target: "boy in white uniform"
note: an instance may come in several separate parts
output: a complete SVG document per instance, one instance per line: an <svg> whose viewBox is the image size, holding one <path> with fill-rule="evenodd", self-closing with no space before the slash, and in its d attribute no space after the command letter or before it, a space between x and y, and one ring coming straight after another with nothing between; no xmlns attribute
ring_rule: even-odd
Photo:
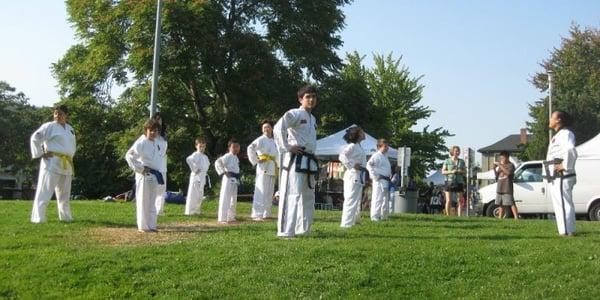
<svg viewBox="0 0 600 300"><path fill-rule="evenodd" d="M274 131L275 141L281 156L283 156L281 167L279 189L280 196L278 218L278 237L291 238L295 236L309 233L313 218L315 198L315 181L314 176L318 170L318 163L314 155L316 148L316 119L311 113L317 103L317 96L316 89L311 86L303 86L297 93L298 100L301 104L300 108L288 110L276 124Z"/></svg>
<svg viewBox="0 0 600 300"><path fill-rule="evenodd" d="M236 217L236 209L238 186L240 183L240 175L239 160L237 156L240 150L240 145L233 139L228 142L229 152L219 158L215 162L215 168L219 176L222 176L222 181L220 191L218 214L218 222L224 224L234 222Z"/></svg>
<svg viewBox="0 0 600 300"><path fill-rule="evenodd" d="M271 217L271 207L277 173L277 158L278 154L277 147L273 138L273 125L271 121L263 121L261 124L263 135L254 140L247 148L247 152L248 158L252 165L256 167L256 171L255 188L253 198L253 203L251 217L256 221L261 221L267 218Z"/></svg>
<svg viewBox="0 0 600 300"><path fill-rule="evenodd" d="M206 182L207 172L210 165L210 162L208 158L204 153L206 146L205 140L201 138L196 138L195 143L196 151L187 157L186 161L191 171L189 184L186 201L185 210L184 215L199 215L201 211L201 206L204 195L204 187Z"/></svg>
<svg viewBox="0 0 600 300"><path fill-rule="evenodd" d="M360 219L360 209L362 197L363 187L367 182L366 174L366 155L359 143L366 138L363 131L360 127L351 127L345 131L344 139L348 144L339 155L339 159L346 169L344 176L344 198L342 216L340 227L345 228L350 228Z"/></svg>
<svg viewBox="0 0 600 300"><path fill-rule="evenodd" d="M371 176L373 182L370 214L372 222L387 219L388 215L388 203L390 194L389 191L389 187L391 183L391 166L388 158L386 154L389 148L388 142L384 139L379 139L377 143L378 151L374 154L371 157L367 163L367 168Z"/></svg>
<svg viewBox="0 0 600 300"><path fill-rule="evenodd" d="M56 193L59 220L70 222L72 218L69 201L71 193L71 184L74 171L73 159L76 149L76 139L73 128L66 123L68 116L68 108L64 105L55 105L53 113L54 122L49 122L44 124L33 133L30 140L31 152L33 158L41 158L40 163L40 167L36 191L31 217L31 223L43 223L46 219L45 212L48 204L53 193Z"/></svg>
<svg viewBox="0 0 600 300"><path fill-rule="evenodd" d="M550 164L547 175L551 176L551 197L554 208L556 221L559 234L563 236L574 236L576 231L575 224L575 210L572 195L572 191L573 187L576 183L575 164L577 157L577 153L575 147L575 135L568 129L572 124L572 119L565 111L554 111L549 122L549 127L556 132L549 145L545 164Z"/></svg>
<svg viewBox="0 0 600 300"><path fill-rule="evenodd" d="M157 213L155 203L158 185L164 185L164 178L159 170L161 163L159 144L157 140L160 130L160 124L152 119L145 123L144 128L144 136L136 141L127 152L125 158L130 168L134 170L135 174L136 190L136 215L138 230L140 232L157 232Z"/></svg>

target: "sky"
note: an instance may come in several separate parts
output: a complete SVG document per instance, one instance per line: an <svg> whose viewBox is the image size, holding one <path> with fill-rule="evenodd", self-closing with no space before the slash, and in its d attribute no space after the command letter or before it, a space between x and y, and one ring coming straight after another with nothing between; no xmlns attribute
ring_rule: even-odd
<svg viewBox="0 0 600 300"><path fill-rule="evenodd" d="M489 145L511 134L518 134L528 120L528 105L543 96L529 81L533 74L542 70L539 64L550 56L553 48L560 47L562 37L567 37L571 24L600 28L600 0L506 0L502 1L432 0L356 0L350 5L343 8L346 18L346 27L339 33L344 43L337 53L343 58L347 52L357 51L366 56L365 65L372 66L372 54L391 54L405 65L414 77L423 76L420 82L424 85L422 104L435 111L429 119L420 122L414 129L443 127L456 135L447 139L447 144L478 149ZM0 6L0 35L3 41L0 51L0 78L28 96L31 104L38 106L52 105L59 98L55 81L49 68L76 42L73 30L68 22L64 1L55 0L22 0L18 1L4 1Z"/></svg>

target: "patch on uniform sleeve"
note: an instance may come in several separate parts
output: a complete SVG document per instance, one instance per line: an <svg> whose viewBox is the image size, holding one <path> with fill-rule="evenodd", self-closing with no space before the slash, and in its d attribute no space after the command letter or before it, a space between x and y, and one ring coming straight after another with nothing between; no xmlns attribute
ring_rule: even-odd
<svg viewBox="0 0 600 300"><path fill-rule="evenodd" d="M301 119L300 122L300 124L307 124L307 120L305 119Z"/></svg>

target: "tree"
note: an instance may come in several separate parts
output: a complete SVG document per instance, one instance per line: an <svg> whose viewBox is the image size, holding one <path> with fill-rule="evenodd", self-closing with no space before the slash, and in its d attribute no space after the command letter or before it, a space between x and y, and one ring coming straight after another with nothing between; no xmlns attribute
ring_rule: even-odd
<svg viewBox="0 0 600 300"><path fill-rule="evenodd" d="M21 92L16 92L16 89L4 81L0 81L0 167L4 168L8 167L15 171L22 170L30 177L39 162L31 160L29 145L29 140L32 132L44 122L49 121L51 114L51 109L39 109L34 107L29 104L29 99Z"/></svg>
<svg viewBox="0 0 600 300"><path fill-rule="evenodd" d="M436 161L445 158L447 151L444 138L451 135L448 131L442 128L431 130L426 126L422 131L413 131L412 128L421 120L427 119L433 112L429 107L421 105L423 85L419 83L420 77L412 77L407 67L400 65L402 58L394 59L391 54L386 56L374 55L373 59L375 64L373 68L367 68L363 66L364 57L356 52L347 55L347 62L339 73L324 82L323 93L326 100L319 109L317 113L321 112L322 133L328 134L354 123L360 125L368 132L378 137L387 137L393 147L403 146L411 147L412 153L411 174L418 178L424 177L427 171L437 168Z"/></svg>
<svg viewBox="0 0 600 300"><path fill-rule="evenodd" d="M213 157L224 152L229 137L237 137L244 145L260 132L257 124L259 119L279 117L287 108L297 105L294 92L305 79L322 81L342 65L335 51L342 43L337 33L344 26L344 15L339 8L351 0L318 1L314 0L266 1L217 0L213 1L186 0L164 1L160 60L159 109L169 125L169 177L176 179L175 183L183 183L188 170L184 158L193 148L193 137L203 135L208 142L208 153ZM67 0L67 7L69 18L81 42L73 47L52 67L63 97L76 101L93 99L100 104L115 110L115 115L122 116L113 130L124 130L114 138L116 157L122 157L124 149L140 134L140 125L147 116L156 8L154 1L103 1ZM127 87L126 91L117 99L111 99L111 89L115 83ZM80 178L85 186L91 187L95 181L91 178ZM81 160L90 159L91 153L81 151ZM96 146L108 149L111 141L107 140ZM126 175L125 164L121 164L119 174ZM97 121L93 118L77 122Z"/></svg>
<svg viewBox="0 0 600 300"><path fill-rule="evenodd" d="M553 102L553 109L563 110L576 117L576 121L572 129L577 137L577 145L582 143L597 135L600 130L600 59L600 30L593 28L587 28L583 30L578 25L572 25L569 37L563 38L561 47L553 50L550 58L542 62L543 71L533 76L532 82L535 87L544 93L548 88L548 71L554 71ZM548 99L544 98L530 105L530 115L533 120L527 123L528 129L533 135L532 141L526 147L526 154L529 159L541 159L545 158L548 142Z"/></svg>

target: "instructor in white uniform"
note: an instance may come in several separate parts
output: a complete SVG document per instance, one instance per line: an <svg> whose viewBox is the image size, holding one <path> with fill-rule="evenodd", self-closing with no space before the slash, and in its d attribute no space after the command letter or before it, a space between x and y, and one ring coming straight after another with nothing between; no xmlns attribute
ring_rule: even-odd
<svg viewBox="0 0 600 300"><path fill-rule="evenodd" d="M33 159L41 157L39 175L37 183L37 187L31 217L31 223L42 223L46 221L45 212L50 199L55 192L56 196L59 220L71 222L72 218L69 201L71 193L71 184L74 171L73 159L76 149L76 139L73 128L66 123L68 116L68 108L64 105L55 105L53 112L53 122L49 122L44 124L34 132L30 140L31 152Z"/></svg>
<svg viewBox="0 0 600 300"><path fill-rule="evenodd" d="M352 127L347 129L343 138L348 143L339 155L339 161L343 164L346 169L343 180L343 193L344 197L343 208L340 227L344 228L351 228L360 218L360 209L362 197L363 186L368 183L366 164L366 155L359 142L365 139L364 131L359 127Z"/></svg>
<svg viewBox="0 0 600 300"><path fill-rule="evenodd" d="M550 142L545 163L548 165L549 180L551 180L551 197L555 213L555 217L559 234L565 236L575 236L575 212L572 194L573 187L576 183L575 168L575 162L577 158L577 153L575 147L575 135L568 129L572 124L572 119L565 111L554 111L549 121L549 126L556 133Z"/></svg>
<svg viewBox="0 0 600 300"><path fill-rule="evenodd" d="M318 163L314 155L316 148L316 119L311 113L317 104L317 92L313 86L305 86L299 89L297 96L301 106L299 108L288 110L276 124L274 132L275 140L282 159L279 192L280 196L278 218L278 237L291 238L297 235L308 234L313 220L315 197L315 175L318 170Z"/></svg>
<svg viewBox="0 0 600 300"><path fill-rule="evenodd" d="M271 206L277 172L277 158L278 154L277 147L273 138L273 125L271 121L266 120L261 123L261 128L263 135L254 140L247 148L247 152L248 158L252 165L256 167L256 171L255 188L253 196L253 203L251 217L256 221L260 221L271 217Z"/></svg>

